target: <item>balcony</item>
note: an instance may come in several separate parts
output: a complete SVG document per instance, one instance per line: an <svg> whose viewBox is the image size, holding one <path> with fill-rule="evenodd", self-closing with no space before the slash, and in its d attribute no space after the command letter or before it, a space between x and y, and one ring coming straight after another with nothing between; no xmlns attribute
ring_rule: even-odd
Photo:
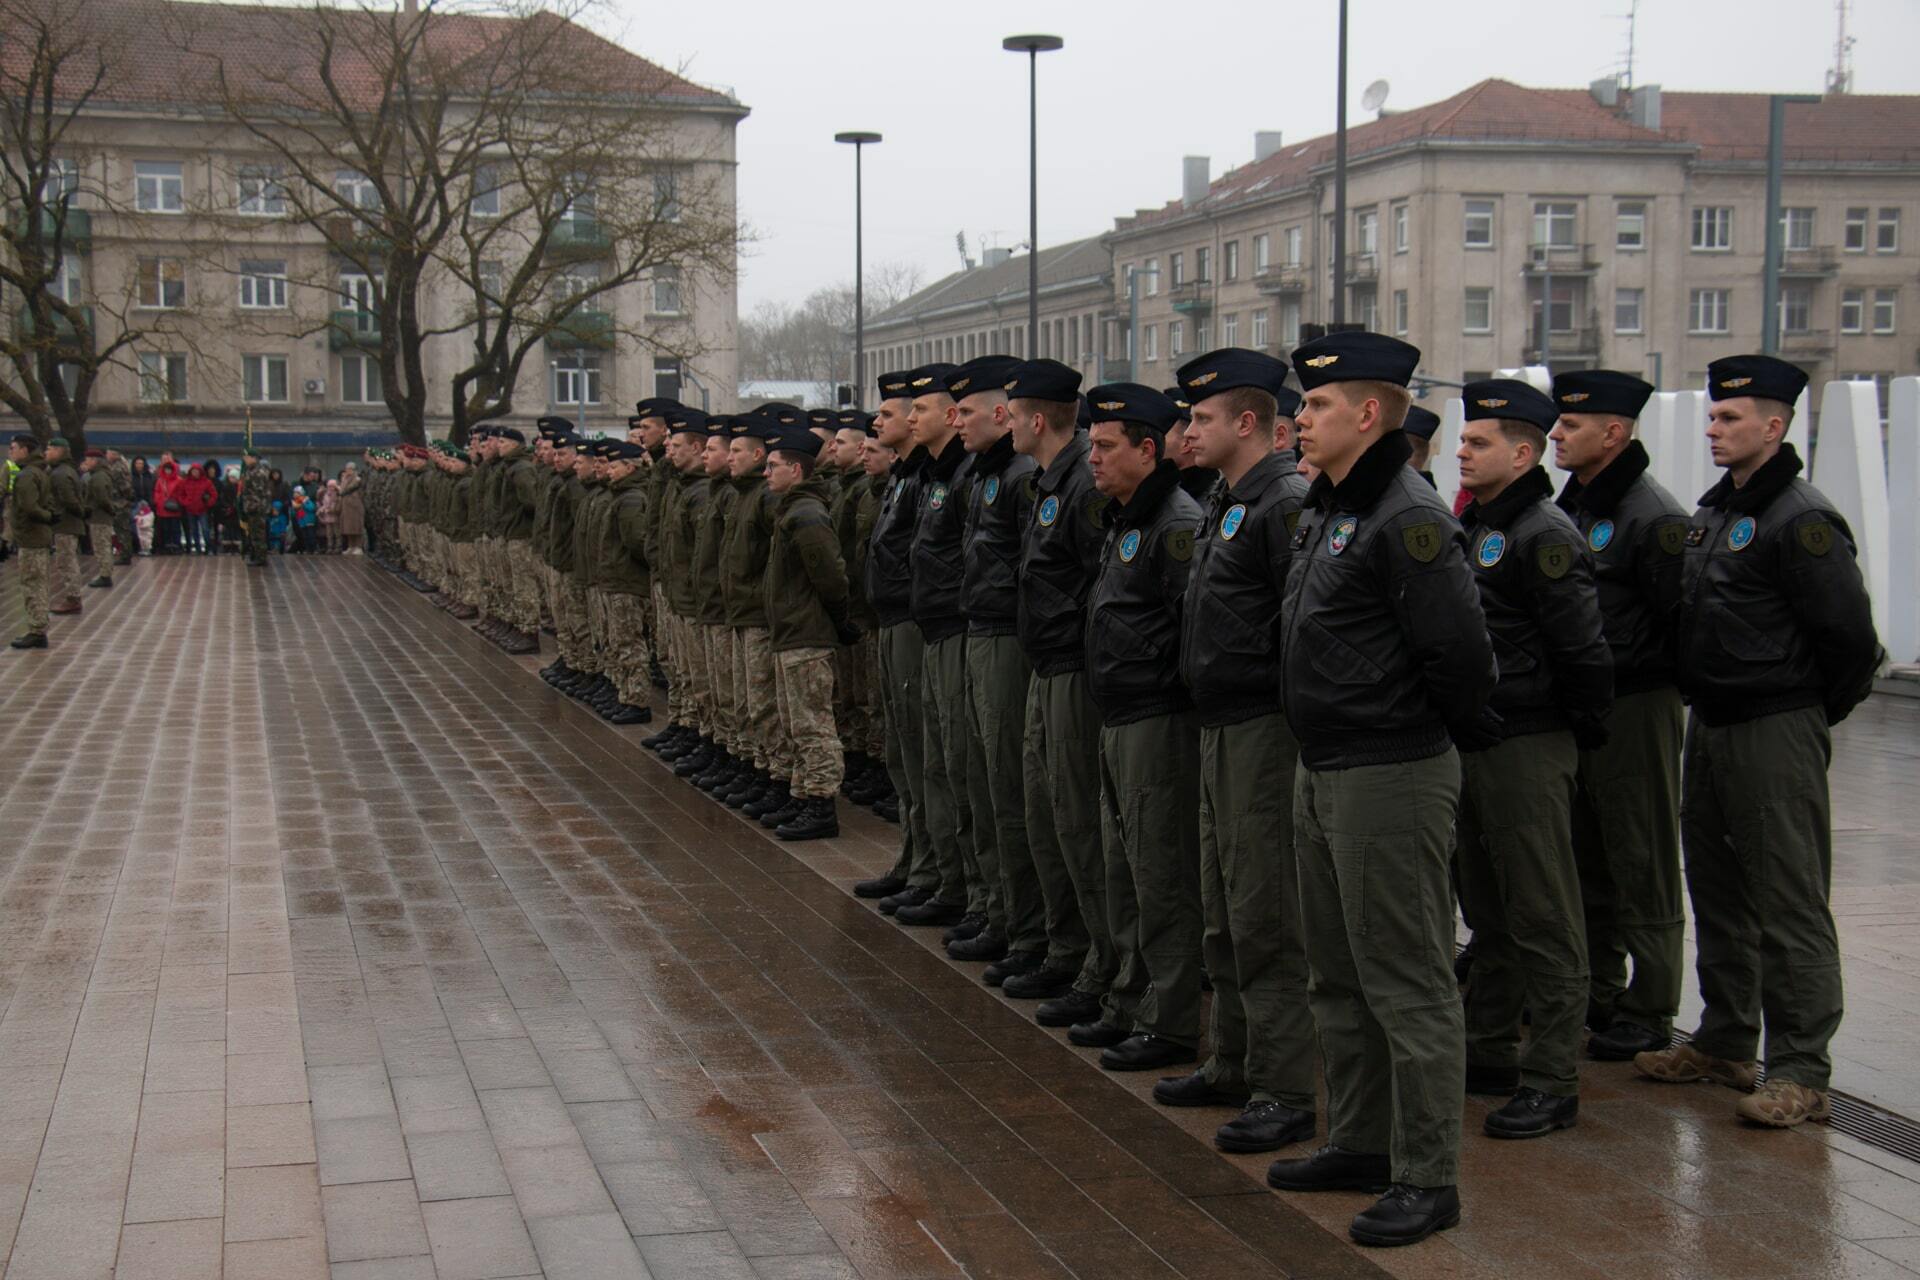
<svg viewBox="0 0 1920 1280"><path fill-rule="evenodd" d="M1595 273L1600 266L1592 244L1534 243L1529 245L1527 262L1525 268L1526 272L1544 275L1582 275Z"/></svg>
<svg viewBox="0 0 1920 1280"><path fill-rule="evenodd" d="M1309 281L1307 268L1299 264L1283 264L1275 263L1256 270L1254 277L1256 290L1264 295L1300 294L1306 291Z"/></svg>
<svg viewBox="0 0 1920 1280"><path fill-rule="evenodd" d="M75 330L73 324L63 316L55 314L53 320L56 350L78 350L75 340ZM17 331L24 339L32 340L36 337L35 323L31 308L23 308L16 313ZM92 350L91 336L95 331L94 309L90 306L80 308L90 335L87 349Z"/></svg>
<svg viewBox="0 0 1920 1280"><path fill-rule="evenodd" d="M546 256L560 260L581 260L605 256L611 250L611 237L606 228L596 221L580 219L562 219L553 227L546 245Z"/></svg>
<svg viewBox="0 0 1920 1280"><path fill-rule="evenodd" d="M1809 358L1832 354L1835 349L1834 333L1829 330L1809 330L1783 331L1780 336L1780 350L1783 355L1797 355Z"/></svg>
<svg viewBox="0 0 1920 1280"><path fill-rule="evenodd" d="M330 313L329 348L334 351L371 348L376 349L381 345L380 315L367 310L334 310Z"/></svg>
<svg viewBox="0 0 1920 1280"><path fill-rule="evenodd" d="M1370 282L1378 279L1378 255L1373 252L1357 252L1348 254L1345 279L1348 284Z"/></svg>
<svg viewBox="0 0 1920 1280"><path fill-rule="evenodd" d="M1125 357L1104 359L1101 368L1101 382L1108 383L1131 381L1133 376L1132 365Z"/></svg>
<svg viewBox="0 0 1920 1280"><path fill-rule="evenodd" d="M387 251L391 242L387 237L356 218L343 215L321 218L320 225L329 247L334 253L382 255Z"/></svg>
<svg viewBox="0 0 1920 1280"><path fill-rule="evenodd" d="M69 207L65 213L64 242L66 247L77 253L90 252L92 231L90 210ZM53 242L59 222L55 209L42 207L32 237L49 244ZM23 238L27 238L26 217L23 211L12 216L12 227Z"/></svg>
<svg viewBox="0 0 1920 1280"><path fill-rule="evenodd" d="M1173 287L1170 291L1171 306L1174 311L1183 315L1200 316L1210 314L1213 308L1214 286L1211 280L1199 279L1184 282Z"/></svg>
<svg viewBox="0 0 1920 1280"><path fill-rule="evenodd" d="M1780 274L1782 278L1824 277L1835 274L1839 267L1839 253L1833 245L1801 248L1787 248L1782 251L1780 263Z"/></svg>
<svg viewBox="0 0 1920 1280"><path fill-rule="evenodd" d="M1544 363L1558 358L1575 357L1598 357L1601 344L1601 330L1595 326L1576 329L1555 331L1547 335L1546 351L1539 350L1538 346L1530 343L1528 349L1538 361Z"/></svg>
<svg viewBox="0 0 1920 1280"><path fill-rule="evenodd" d="M614 319L610 312L593 310L577 310L547 333L546 342L549 350L574 350L585 349L610 350L614 345Z"/></svg>

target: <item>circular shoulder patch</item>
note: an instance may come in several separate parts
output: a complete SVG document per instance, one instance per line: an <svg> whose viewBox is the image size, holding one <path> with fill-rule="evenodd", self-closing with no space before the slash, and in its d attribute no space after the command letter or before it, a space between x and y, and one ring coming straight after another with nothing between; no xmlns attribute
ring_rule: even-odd
<svg viewBox="0 0 1920 1280"><path fill-rule="evenodd" d="M985 483L983 492L984 502L990 505L996 501L1000 487L1000 477L996 475L988 478Z"/></svg>
<svg viewBox="0 0 1920 1280"><path fill-rule="evenodd" d="M1038 521L1042 527L1051 527L1058 518L1060 502L1058 496L1050 495L1039 504L1038 511Z"/></svg>
<svg viewBox="0 0 1920 1280"><path fill-rule="evenodd" d="M1477 550L1477 561L1482 568L1490 568L1496 565L1503 557L1506 547L1506 536L1497 530L1484 536Z"/></svg>
<svg viewBox="0 0 1920 1280"><path fill-rule="evenodd" d="M1612 542L1616 527L1612 521L1603 519L1595 524L1589 532L1588 538L1590 549L1595 552L1603 551Z"/></svg>
<svg viewBox="0 0 1920 1280"><path fill-rule="evenodd" d="M1223 514L1219 528L1222 540L1230 541L1234 538L1244 521L1246 514L1245 505L1236 503Z"/></svg>
<svg viewBox="0 0 1920 1280"><path fill-rule="evenodd" d="M1137 529L1124 534L1119 543L1119 557L1122 563L1131 563L1137 555L1141 541L1141 534Z"/></svg>
<svg viewBox="0 0 1920 1280"><path fill-rule="evenodd" d="M1342 554L1352 540L1357 529L1357 518L1348 515L1334 523L1330 530L1327 544L1329 554L1335 556Z"/></svg>
<svg viewBox="0 0 1920 1280"><path fill-rule="evenodd" d="M1749 545L1755 536L1756 526L1753 517L1747 516L1741 518L1733 524L1729 530L1727 540L1729 549L1737 552Z"/></svg>

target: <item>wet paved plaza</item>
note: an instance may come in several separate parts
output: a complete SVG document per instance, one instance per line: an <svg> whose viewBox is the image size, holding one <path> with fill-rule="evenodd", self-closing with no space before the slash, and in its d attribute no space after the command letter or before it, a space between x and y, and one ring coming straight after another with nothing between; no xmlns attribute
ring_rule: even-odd
<svg viewBox="0 0 1920 1280"><path fill-rule="evenodd" d="M1276 1196L1259 1181L1268 1157L1221 1157L1206 1140L1225 1112L1163 1110L1145 1099L1152 1077L1114 1077L933 949L938 931L905 934L846 889L890 862L896 829L843 806L843 839L786 847L675 779L636 743L648 730L610 728L364 560L280 558L263 574L228 560L143 560L54 629L52 651L0 658L0 1246L6 1277L416 1280L522 1276L761 1280L839 1277L1748 1277L1920 1275L1920 1166L1817 1125L1785 1134L1737 1127L1730 1092L1639 1083L1625 1066L1588 1065L1579 1128L1537 1143L1496 1143L1477 1136L1485 1102L1468 1101L1462 1227L1414 1248L1376 1254L1349 1246L1343 1228L1366 1196ZM1837 1046L1836 1086L1898 1112L1920 1116L1920 702L1877 698L1841 730L1835 764L1836 906L1847 957L1849 1016ZM13 565L0 568L0 617L17 618Z"/></svg>

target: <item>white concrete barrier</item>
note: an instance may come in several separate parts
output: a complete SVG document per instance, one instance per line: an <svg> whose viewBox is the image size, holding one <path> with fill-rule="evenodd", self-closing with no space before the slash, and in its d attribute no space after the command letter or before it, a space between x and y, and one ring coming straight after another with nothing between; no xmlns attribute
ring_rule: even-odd
<svg viewBox="0 0 1920 1280"><path fill-rule="evenodd" d="M1891 385L1887 438L1888 467L1886 471L1888 519L1887 589L1882 639L1894 663L1920 663L1920 377L1895 378Z"/></svg>
<svg viewBox="0 0 1920 1280"><path fill-rule="evenodd" d="M1888 481L1875 384L1864 381L1838 381L1827 383L1822 392L1818 444L1810 480L1829 499L1854 533L1856 555L1873 601L1876 629L1885 636L1888 622L1889 555Z"/></svg>

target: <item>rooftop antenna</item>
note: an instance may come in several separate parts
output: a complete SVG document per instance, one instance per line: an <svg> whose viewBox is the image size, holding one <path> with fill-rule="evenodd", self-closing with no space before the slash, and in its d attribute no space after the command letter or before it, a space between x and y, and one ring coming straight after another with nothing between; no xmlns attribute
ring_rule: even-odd
<svg viewBox="0 0 1920 1280"><path fill-rule="evenodd" d="M1856 40L1848 34L1848 22L1851 0L1836 0L1837 22L1837 33L1834 54L1834 63L1827 76L1826 91L1830 94L1846 94L1852 92L1853 74L1851 53Z"/></svg>
<svg viewBox="0 0 1920 1280"><path fill-rule="evenodd" d="M1630 0L1628 12L1624 16L1627 26L1627 37L1623 70L1619 78L1622 91L1631 90L1633 82L1633 73L1636 51L1636 36L1638 0Z"/></svg>

